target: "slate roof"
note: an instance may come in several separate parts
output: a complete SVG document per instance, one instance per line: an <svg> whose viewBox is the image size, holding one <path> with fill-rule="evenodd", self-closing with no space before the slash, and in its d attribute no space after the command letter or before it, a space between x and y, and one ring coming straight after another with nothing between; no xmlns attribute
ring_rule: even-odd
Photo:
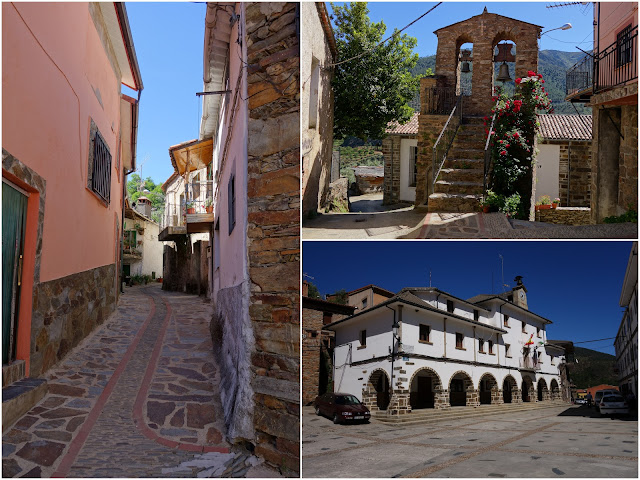
<svg viewBox="0 0 640 480"><path fill-rule="evenodd" d="M403 125L401 125L396 122L390 122L385 130L387 134L406 135L417 135L419 123L418 124L419 112L415 112L409 122Z"/></svg>
<svg viewBox="0 0 640 480"><path fill-rule="evenodd" d="M592 140L592 115L561 115L541 114L537 116L540 123L540 136L547 140Z"/></svg>

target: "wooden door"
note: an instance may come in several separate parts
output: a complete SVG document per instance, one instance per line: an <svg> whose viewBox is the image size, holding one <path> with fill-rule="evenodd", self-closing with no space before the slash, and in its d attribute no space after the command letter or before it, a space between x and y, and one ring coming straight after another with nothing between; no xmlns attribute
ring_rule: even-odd
<svg viewBox="0 0 640 480"><path fill-rule="evenodd" d="M16 188L3 181L2 188L2 255L3 263L2 286L3 290L2 311L3 322L2 327L2 363L7 364L15 359L21 279L23 257L24 237L28 197Z"/></svg>
<svg viewBox="0 0 640 480"><path fill-rule="evenodd" d="M434 404L434 395L432 391L432 377L418 377L418 399L417 403L419 408L433 408Z"/></svg>

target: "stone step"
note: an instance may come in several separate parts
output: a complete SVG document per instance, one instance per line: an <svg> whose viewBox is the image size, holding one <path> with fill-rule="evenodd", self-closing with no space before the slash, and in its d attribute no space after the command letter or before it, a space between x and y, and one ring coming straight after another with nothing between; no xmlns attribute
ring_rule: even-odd
<svg viewBox="0 0 640 480"><path fill-rule="evenodd" d="M48 389L48 385L45 379L40 379L24 378L2 389L2 429L3 433L9 429L16 421L42 400Z"/></svg>
<svg viewBox="0 0 640 480"><path fill-rule="evenodd" d="M444 168L448 169L475 170L479 170L483 175L484 169L484 159L453 158L448 156L444 164Z"/></svg>
<svg viewBox="0 0 640 480"><path fill-rule="evenodd" d="M483 126L484 120L484 116L467 116L463 115L463 124L466 125L476 125Z"/></svg>
<svg viewBox="0 0 640 480"><path fill-rule="evenodd" d="M439 179L446 181L462 181L473 182L482 184L483 180L483 169L479 168L465 168L473 165L467 164L465 166L461 165L462 168L443 168L440 172Z"/></svg>
<svg viewBox="0 0 640 480"><path fill-rule="evenodd" d="M455 143L449 151L447 155L447 159L480 159L484 160L484 148L473 148L467 145L456 146Z"/></svg>
<svg viewBox="0 0 640 480"><path fill-rule="evenodd" d="M483 186L482 182L479 183L475 181L457 181L437 180L434 186L434 193L466 194L483 194Z"/></svg>
<svg viewBox="0 0 640 480"><path fill-rule="evenodd" d="M543 401L545 402L514 404L508 404L502 405L498 408L486 408L492 406L484 405L476 408L468 407L455 407L445 410L430 410L428 414L422 414L422 411L412 412L407 414L394 416L388 415L384 412L376 412L371 418L381 423L406 426L432 423L467 418L522 412L546 408L565 407L569 407L570 404L560 401Z"/></svg>
<svg viewBox="0 0 640 480"><path fill-rule="evenodd" d="M462 194L440 193L434 193L429 195L428 204L428 210L430 213L434 212L443 213L467 213L480 211L480 203L482 196L481 194Z"/></svg>

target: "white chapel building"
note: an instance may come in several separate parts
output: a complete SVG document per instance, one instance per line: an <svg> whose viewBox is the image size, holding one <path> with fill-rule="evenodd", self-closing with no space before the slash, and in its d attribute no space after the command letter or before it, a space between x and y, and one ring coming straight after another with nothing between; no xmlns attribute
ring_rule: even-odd
<svg viewBox="0 0 640 480"><path fill-rule="evenodd" d="M565 357L563 347L548 342L546 328L551 321L528 310L526 290L521 277L516 277L517 285L510 291L502 294L480 295L464 300L435 288L406 288L390 299L364 311L332 323L323 328L335 332L334 367L334 391L354 394L374 412L384 410L393 415L408 413L414 410L428 408L444 409L459 406L475 407L480 405L560 400L562 388L567 381L561 373Z"/></svg>

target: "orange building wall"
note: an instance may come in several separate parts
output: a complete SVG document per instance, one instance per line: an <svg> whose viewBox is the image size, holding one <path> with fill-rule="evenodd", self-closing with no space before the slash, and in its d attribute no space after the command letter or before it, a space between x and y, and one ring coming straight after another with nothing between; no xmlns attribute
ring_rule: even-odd
<svg viewBox="0 0 640 480"><path fill-rule="evenodd" d="M115 262L115 246L114 215L121 216L122 180L116 171L117 138L120 121L120 81L109 60L90 14L88 3L3 3L2 54L3 69L2 142L5 149L44 178L47 182L40 281L44 282ZM107 209L87 187L90 118L95 122L108 145L112 156L112 179L111 202ZM95 92L100 92L101 104Z"/></svg>
<svg viewBox="0 0 640 480"><path fill-rule="evenodd" d="M630 24L634 26L638 24L638 2L599 2L594 10L595 20L598 21L597 7L599 4L600 12L599 39L600 39L599 45L600 51L602 51L617 40L617 35L622 29ZM595 29L597 35L598 33L598 26Z"/></svg>

